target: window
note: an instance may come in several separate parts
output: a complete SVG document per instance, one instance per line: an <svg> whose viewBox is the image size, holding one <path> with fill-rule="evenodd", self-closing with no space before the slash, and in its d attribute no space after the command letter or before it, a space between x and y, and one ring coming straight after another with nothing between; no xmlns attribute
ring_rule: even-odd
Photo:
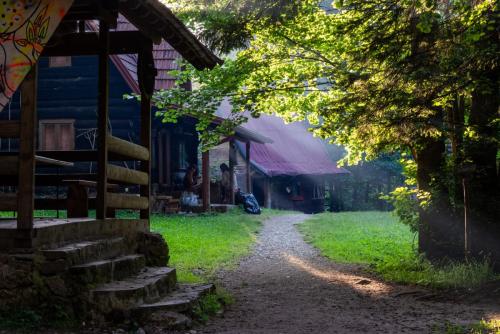
<svg viewBox="0 0 500 334"><path fill-rule="evenodd" d="M75 149L75 139L74 120L66 119L61 119L57 120L41 120L39 123L39 149L47 151L67 151Z"/></svg>
<svg viewBox="0 0 500 334"><path fill-rule="evenodd" d="M69 56L65 57L50 57L49 60L49 67L51 68L70 67L72 66L72 58Z"/></svg>

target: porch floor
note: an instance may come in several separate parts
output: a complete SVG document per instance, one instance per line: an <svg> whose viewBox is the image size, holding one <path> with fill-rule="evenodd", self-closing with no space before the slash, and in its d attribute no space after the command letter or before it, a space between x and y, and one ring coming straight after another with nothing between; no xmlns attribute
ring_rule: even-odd
<svg viewBox="0 0 500 334"><path fill-rule="evenodd" d="M33 249L58 247L68 243L110 237L128 237L135 238L138 232L145 232L149 231L149 224L148 220L138 219L112 219L98 220L91 218L57 219L53 218L39 218L34 220L34 228L30 231L17 230L17 224L15 219L0 219L0 251L8 251L20 248L31 248Z"/></svg>
<svg viewBox="0 0 500 334"><path fill-rule="evenodd" d="M52 227L66 224L70 224L74 223L96 221L92 218L73 218L69 219L51 218L35 218L34 223L34 229L40 229ZM0 221L0 234L2 230L13 230L17 229L17 222L15 218L2 218Z"/></svg>

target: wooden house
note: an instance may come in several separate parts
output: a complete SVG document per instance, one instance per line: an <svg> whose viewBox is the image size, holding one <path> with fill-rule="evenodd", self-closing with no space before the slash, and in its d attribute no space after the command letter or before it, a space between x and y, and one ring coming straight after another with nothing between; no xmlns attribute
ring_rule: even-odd
<svg viewBox="0 0 500 334"><path fill-rule="evenodd" d="M256 119L250 117L244 128L270 139L270 144L253 143L249 150L244 143L236 141L234 146L228 150L235 150L235 167L238 183L243 191L253 193L261 206L269 208L301 211L307 213L313 213L324 212L326 203L325 198L326 194L333 195L336 181L350 172L340 167L329 157L324 141L314 137L303 123L295 123L285 124L283 120L277 117L268 115L263 115ZM230 113L231 107L226 100L217 111L219 116L224 117ZM249 186L244 180L250 172L252 181ZM225 151L226 147L219 147L219 155L215 149L212 154L221 156L220 150ZM216 160L215 156L212 160Z"/></svg>
<svg viewBox="0 0 500 334"><path fill-rule="evenodd" d="M43 57L38 61L39 86L37 102L38 116L38 150L49 156L58 156L57 151L84 150L95 150L97 146L97 101L98 58L91 56L68 56L64 57ZM183 179L188 166L199 164L199 142L196 127L197 120L192 117L184 117L176 123L163 123L161 119L154 116L156 111L153 106L151 125L151 187L155 198L165 198L178 197L184 186ZM110 54L109 123L109 131L114 137L140 144L140 103L135 99L124 99L125 95L140 94L137 63L138 54ZM155 79L154 90L166 90L175 87L175 78L170 75L169 71L180 69L179 61L185 58L166 41L162 40L159 44L153 45L153 60L158 73ZM9 102L4 113L0 113L0 120L19 119L22 94L18 91ZM66 173L95 173L97 166L96 162L75 162L73 167L65 169ZM236 129L237 137L246 142L253 141L266 142L257 135L240 127ZM136 27L122 15L118 15L116 32L137 31ZM11 139L0 140L0 152L16 151L18 142ZM88 32L97 31L99 27L93 22L87 22L83 28ZM134 161L122 161L122 167L134 169L138 167ZM162 212L172 212L159 201L155 207Z"/></svg>
<svg viewBox="0 0 500 334"><path fill-rule="evenodd" d="M200 43L180 21L158 0L40 0L28 2L14 1L4 4L0 24L2 30L1 43L0 100L0 138L11 147L0 154L0 184L4 190L0 195L0 211L15 212L15 217L0 219L0 264L2 268L0 286L0 309L38 308L42 305L57 305L76 316L99 319L112 314L134 314L140 318L151 310L166 309L188 309L194 299L211 287L184 287L182 292L177 292L175 269L167 267L168 250L162 237L149 231L152 159L151 98L157 79L154 46L166 42L197 68L211 68L221 61ZM116 79L115 73L123 71L116 61L117 57L136 62L134 82L141 97L140 105L132 101L123 103L120 95L128 83ZM35 196L35 188L68 187L66 198L40 198ZM37 218L36 209L64 208L68 210L68 219ZM91 145L76 150L86 136L78 137L79 127L93 130ZM116 209L134 210L139 214L134 218L116 219ZM54 70L61 71L62 78L52 82L49 73ZM120 17L125 18L132 29L123 29ZM82 163L93 164L88 170L79 170ZM95 218L88 216L91 207L96 209ZM94 189L97 197L89 197L89 189ZM75 68L84 69L79 74L71 73ZM138 126L138 131L127 129L127 122L131 128ZM175 294L181 293L185 298L181 300ZM38 122L39 113L46 115Z"/></svg>

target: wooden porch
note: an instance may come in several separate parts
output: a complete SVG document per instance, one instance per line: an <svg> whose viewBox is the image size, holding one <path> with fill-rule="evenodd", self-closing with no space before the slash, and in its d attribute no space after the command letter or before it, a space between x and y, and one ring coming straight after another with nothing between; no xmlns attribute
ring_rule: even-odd
<svg viewBox="0 0 500 334"><path fill-rule="evenodd" d="M37 109L38 71L35 63L21 86L21 119L0 122L0 138L19 140L19 151L0 154L0 186L14 187L14 191L0 193L0 211L16 212L16 219L0 220L0 249L35 248L45 246L53 247L66 242L101 234L111 234L131 230L144 231L149 229L150 204L151 138L151 97L157 72L153 60L153 40L157 42L162 35L145 28L142 16L130 11L136 7L114 1L90 1L76 0L41 56L59 57L63 56L92 55L98 57L97 140L97 151L60 151L56 152L38 151L37 136L38 121ZM138 81L140 88L140 143L133 143L113 136L109 127L109 78L110 62L109 57L113 54L137 54ZM140 31L113 32L119 12L129 15L139 27ZM76 175L66 173L66 168L82 161L98 163L96 174ZM36 187L68 187L67 198L59 198L59 190L55 198L35 198ZM37 219L34 212L38 209L68 210L68 219ZM115 211L121 209L139 211L140 219L115 220ZM98 32L86 32L85 21L97 20L99 24ZM138 161L139 169L124 168L124 161ZM88 218L88 209L95 209L96 219ZM90 188L96 192L95 198L88 196ZM154 13L143 7L143 12ZM185 42L177 41L178 45Z"/></svg>

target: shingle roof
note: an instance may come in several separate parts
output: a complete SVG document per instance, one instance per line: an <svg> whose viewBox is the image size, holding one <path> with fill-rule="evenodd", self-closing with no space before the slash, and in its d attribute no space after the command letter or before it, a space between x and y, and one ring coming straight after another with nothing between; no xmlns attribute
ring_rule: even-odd
<svg viewBox="0 0 500 334"><path fill-rule="evenodd" d="M169 44L165 41L163 39L160 45L154 45L153 55L158 73L156 79L155 88L156 90L173 88L175 84L175 78L171 76L168 72L174 70L179 70L180 68L177 61L183 57ZM135 93L139 93L139 89L137 75L137 55L113 55L111 58L116 66L131 88ZM138 29L127 20L127 19L120 15L118 20L117 31L134 31Z"/></svg>
<svg viewBox="0 0 500 334"><path fill-rule="evenodd" d="M273 143L267 144L252 143L250 153L251 162L253 166L269 177L280 176L321 175L346 174L350 172L342 168L338 167L336 163L332 161L326 150L326 144L320 139L313 136L307 129L306 125L302 123L297 123L285 124L282 119L274 116L267 115L263 115L256 119L250 117L247 123L243 124L245 128L272 139ZM231 111L231 106L227 100L221 104L221 106L216 114L221 117L228 117ZM241 149L242 153L245 154L245 150Z"/></svg>

